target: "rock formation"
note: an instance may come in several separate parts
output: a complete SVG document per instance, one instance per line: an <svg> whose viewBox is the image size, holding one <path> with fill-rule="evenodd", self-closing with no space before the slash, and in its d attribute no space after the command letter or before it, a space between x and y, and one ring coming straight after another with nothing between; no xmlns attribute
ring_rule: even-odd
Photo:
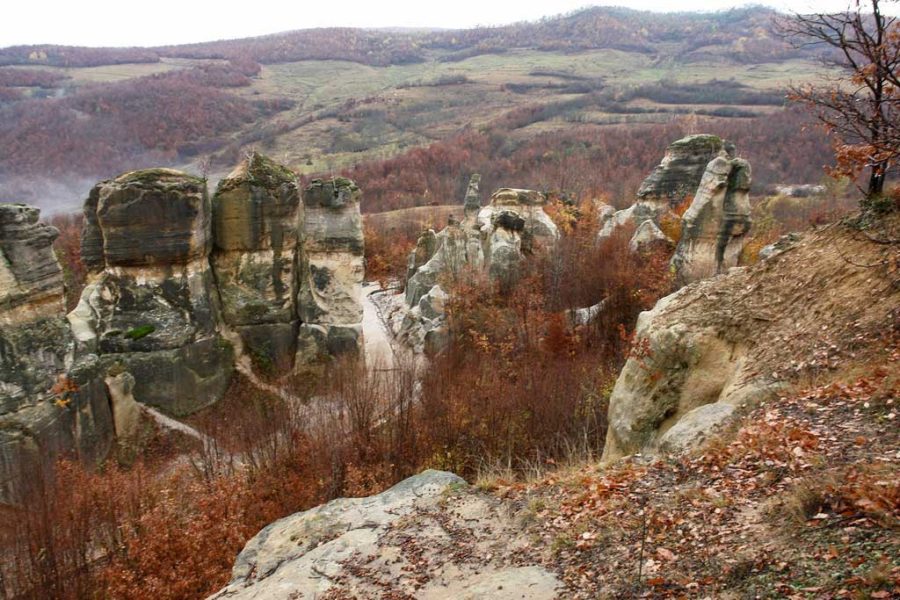
<svg viewBox="0 0 900 600"><path fill-rule="evenodd" d="M718 156L709 163L692 202L682 219L682 235L672 260L677 283L681 285L716 275L736 265L751 223L749 195L751 179L750 165L745 160L723 156Z"/></svg>
<svg viewBox="0 0 900 600"><path fill-rule="evenodd" d="M277 366L306 365L326 355L358 350L361 344L363 248L358 189L350 180L315 181L304 191L305 211L292 172L254 153L222 181L210 203L205 180L165 168L136 171L95 185L85 203L81 255L89 274L78 307L65 316L62 272L51 246L59 232L38 222L38 210L24 205L0 205L0 501L11 497L16 470L31 462L74 450L89 462L105 455L115 439L125 447L136 438L141 404L153 405L174 416L186 415L218 401L227 390L239 351Z"/></svg>
<svg viewBox="0 0 900 600"><path fill-rule="evenodd" d="M562 582L541 566L517 563L502 557L505 549L526 545L520 525L497 508L497 500L471 492L463 479L448 472L424 471L373 497L342 499L275 521L250 540L237 558L229 585L209 599L238 600L254 598L279 599L329 597L397 597L474 599L478 598L544 600L556 598ZM421 564L428 564L428 577L422 577Z"/></svg>
<svg viewBox="0 0 900 600"><path fill-rule="evenodd" d="M253 153L219 184L212 201L213 250L210 259L215 274L224 322L239 333L245 350L253 357L255 362L285 371L291 367L296 349L299 321L297 306L298 284L298 253L301 204L295 174L258 153Z"/></svg>
<svg viewBox="0 0 900 600"><path fill-rule="evenodd" d="M626 209L618 211L606 219L600 233L601 238L610 236L617 228L627 224L632 224L637 227L647 220L653 220L658 225L661 216L668 213L696 191L709 162L723 153L727 156L732 156L734 151L733 145L716 136L703 134L688 136L674 142L668 147L662 160L642 183L638 191L636 203Z"/></svg>
<svg viewBox="0 0 900 600"><path fill-rule="evenodd" d="M0 502L16 501L23 475L32 476L37 462L61 453L73 451L88 460L99 458L107 452L114 435L112 417L96 359L76 360L74 341L64 315L62 271L50 246L59 233L54 229L39 222L39 209L19 204L0 204Z"/></svg>
<svg viewBox="0 0 900 600"><path fill-rule="evenodd" d="M308 364L324 354L335 354L360 351L362 341L362 283L364 276L364 242L359 204L362 193L353 182L345 178L335 178L330 180L313 180L303 193L303 210L300 257L298 307L301 323L298 343L297 364Z"/></svg>
<svg viewBox="0 0 900 600"><path fill-rule="evenodd" d="M217 291L208 259L211 247L210 208L204 180L164 168L129 173L95 186L86 202L82 257L90 273L78 307L68 316L82 351L116 357L135 378L134 397L176 415L189 414L218 400L230 381L233 358L232 346L216 331L219 318Z"/></svg>
<svg viewBox="0 0 900 600"><path fill-rule="evenodd" d="M478 213L481 207L480 185L481 179L481 174L473 174L470 178L464 200L464 214L467 218Z"/></svg>
<svg viewBox="0 0 900 600"><path fill-rule="evenodd" d="M632 453L679 452L696 445L743 412L778 393L792 377L810 370L818 374L839 365L835 352L858 343L861 331L875 331L879 336L897 324L900 290L891 279L890 270L869 269L846 262L845 256L865 256L870 265L897 251L855 237L850 227L835 227L792 240L791 251L775 255L753 266L732 269L722 276L695 282L660 300L653 309L641 314L636 327L634 349L615 384L609 403L608 428L604 459L608 460Z"/></svg>
<svg viewBox="0 0 900 600"><path fill-rule="evenodd" d="M505 284L511 284L519 274L519 264L524 257L552 246L558 241L559 233L555 224L543 210L547 198L537 191L503 188L493 193L489 205L475 211L476 176L472 176L464 208L465 219L461 222L451 216L446 227L436 235L431 229L423 233L408 260L408 277L405 292L407 312L395 333L400 340L417 349L431 353L439 351L447 341L443 308L447 293L439 286L443 279L453 280L466 268L479 270L485 268L491 277Z"/></svg>

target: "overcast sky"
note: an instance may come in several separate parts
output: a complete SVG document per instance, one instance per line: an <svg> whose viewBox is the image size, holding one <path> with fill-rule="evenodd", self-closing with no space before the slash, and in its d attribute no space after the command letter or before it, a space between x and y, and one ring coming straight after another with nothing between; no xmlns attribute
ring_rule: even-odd
<svg viewBox="0 0 900 600"><path fill-rule="evenodd" d="M234 2L224 0L5 0L0 11L0 46L44 43L95 46L150 46L246 37L296 29L335 26L368 27L423 27L464 28L479 25L498 25L567 12L592 4L583 0L298 0L289 1L257 0ZM668 12L682 10L714 11L747 4L740 0L695 0L688 2L668 0L629 0L617 2L630 8ZM848 0L770 0L758 2L781 10L802 12L845 9Z"/></svg>

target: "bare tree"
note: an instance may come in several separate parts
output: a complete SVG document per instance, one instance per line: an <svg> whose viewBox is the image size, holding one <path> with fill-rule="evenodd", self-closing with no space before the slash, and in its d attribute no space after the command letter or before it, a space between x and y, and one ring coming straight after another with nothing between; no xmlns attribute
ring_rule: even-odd
<svg viewBox="0 0 900 600"><path fill-rule="evenodd" d="M796 48L822 48L824 64L839 70L839 75L826 78L821 82L792 87L790 97L813 108L819 119L833 136L836 164L831 173L854 178L868 169L868 183L864 191L867 199L877 198L883 194L886 175L900 157L900 81L897 74L900 61L900 25L895 17L884 14L884 5L897 0L853 0L845 12L831 14L821 13L793 16L779 23L780 29Z"/></svg>

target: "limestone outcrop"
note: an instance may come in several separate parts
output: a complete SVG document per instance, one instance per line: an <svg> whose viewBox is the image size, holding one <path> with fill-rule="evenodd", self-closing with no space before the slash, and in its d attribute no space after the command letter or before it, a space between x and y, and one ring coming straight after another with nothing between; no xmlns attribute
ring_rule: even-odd
<svg viewBox="0 0 900 600"><path fill-rule="evenodd" d="M751 170L748 161L719 155L709 163L692 202L682 218L682 234L672 260L672 265L676 275L676 282L681 285L719 274L736 265L751 224L749 195L751 179Z"/></svg>
<svg viewBox="0 0 900 600"><path fill-rule="evenodd" d="M520 527L494 499L471 491L462 479L449 472L425 471L373 497L342 499L273 522L250 540L237 558L229 585L210 599L237 600L256 598L278 599L352 596L357 597L413 597L427 599L450 598L473 599L478 598L549 600L557 597L562 582L541 566L511 561L512 550L528 546ZM428 564L427 577L420 570L421 564Z"/></svg>
<svg viewBox="0 0 900 600"><path fill-rule="evenodd" d="M215 276L224 322L239 334L244 348L257 362L285 371L292 366L299 324L297 302L299 278L298 261L301 203L295 175L291 171L254 152L219 184L212 200L212 227L213 247L210 259Z"/></svg>
<svg viewBox="0 0 900 600"><path fill-rule="evenodd" d="M362 282L364 278L364 241L359 204L362 193L353 182L345 178L335 178L328 180L313 180L303 192L303 212L300 241L298 309L301 323L298 341L297 363L302 365L313 362L323 355L359 351L362 344Z"/></svg>
<svg viewBox="0 0 900 600"><path fill-rule="evenodd" d="M64 315L62 270L53 253L52 244L58 233L55 229L39 222L39 209L19 204L0 204L0 502L15 502L23 477L32 478L37 463L62 453L73 452L88 460L99 458L109 450L114 434L111 412L96 359L76 359L74 340Z"/></svg>
<svg viewBox="0 0 900 600"><path fill-rule="evenodd" d="M118 359L135 378L134 395L141 401L176 415L188 414L219 400L229 382L233 363L233 347L218 334L219 308L215 282L208 258L211 246L210 207L205 180L165 168L127 173L115 179L101 182L92 190L85 205L85 224L83 234L83 260L91 272L79 304L69 317L81 351Z"/></svg>

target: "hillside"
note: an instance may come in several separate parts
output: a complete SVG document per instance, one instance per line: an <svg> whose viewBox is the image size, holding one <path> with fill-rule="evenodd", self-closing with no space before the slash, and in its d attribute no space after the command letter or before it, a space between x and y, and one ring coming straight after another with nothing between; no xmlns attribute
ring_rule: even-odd
<svg viewBox="0 0 900 600"><path fill-rule="evenodd" d="M778 395L744 397L739 418L718 430L706 425L704 443L696 450L659 455L649 450L612 463L592 459L559 470L551 460L532 468L539 473L526 483L506 479L502 471L483 478L474 488L452 474L426 471L375 497L339 500L274 522L249 542L237 560L230 585L214 598L294 597L503 598L888 598L900 593L900 546L896 535L900 513L900 432L896 425L900 375L897 248L879 242L900 225L895 214L881 232L862 232L849 220L811 231L787 250L756 265L694 284L660 301L645 318L671 325L670 342L685 348L660 350L654 341L644 352L638 337L628 365L641 365L648 377L661 372L653 398L661 402L677 383L665 377L678 372L687 392L708 402L703 383L724 383L717 368L726 363L756 377L780 381ZM706 356L696 339L707 331L747 351ZM626 365L613 392L636 385L632 367ZM682 367L661 367L674 359L684 360ZM611 409L611 433L618 426Z"/></svg>
<svg viewBox="0 0 900 600"><path fill-rule="evenodd" d="M7 150L0 159L0 194L4 199L35 202L46 207L76 208L93 180L152 164L182 167L219 178L252 146L261 149L302 174L351 173L369 193L362 207L367 212L458 200L469 171L483 172L486 184L495 187L511 180L536 188L561 189L578 194L608 192L615 199L626 199L654 159L650 149L699 127L734 139L759 166L758 183L817 182L828 158L825 138L815 130L801 132L802 117L783 112L785 86L820 74L813 52L794 50L771 32L774 13L761 7L709 14L660 14L597 8L536 22L461 31L306 30L243 40L146 49L106 49L41 46L0 48L0 142ZM570 181L559 174L578 160L595 165L582 181ZM787 134L803 150L789 157L774 150ZM670 129L659 135L646 124L664 124Z"/></svg>

